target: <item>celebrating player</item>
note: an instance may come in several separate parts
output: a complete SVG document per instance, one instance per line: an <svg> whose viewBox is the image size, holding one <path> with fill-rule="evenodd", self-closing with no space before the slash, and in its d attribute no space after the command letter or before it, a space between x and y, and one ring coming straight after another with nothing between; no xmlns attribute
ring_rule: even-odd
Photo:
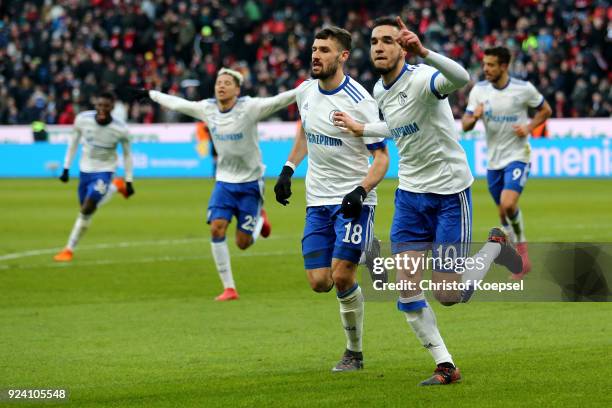
<svg viewBox="0 0 612 408"><path fill-rule="evenodd" d="M382 77L373 90L386 122L361 124L345 111L334 114L335 124L358 136L383 136L390 132L397 144L400 156L399 171L399 184L395 198L395 211L391 232L392 253L401 257L423 258L428 249L433 249L434 259L464 258L468 256L472 222L470 187L473 181L464 151L458 142L450 106L446 98L448 94L464 86L469 80L469 74L457 63L424 47L416 34L408 30L401 20L384 17L375 21L371 37L371 59L375 69ZM421 385L449 384L460 380L461 376L438 330L434 314L420 289L401 291L397 309L405 313L408 322L423 345L428 349L437 365L434 375L422 382ZM466 267L462 277L444 262L434 263L433 282L440 283L458 281L469 283L483 278L493 261L506 266L514 273L520 272L521 264L520 256L506 241L506 237L502 230L494 228L490 233L489 240L474 258L481 261ZM449 305L468 300L473 291L441 290L433 293L442 304ZM398 269L398 280L418 284L422 278L422 266L411 269ZM407 53L423 58L427 64L409 65L404 62Z"/></svg>
<svg viewBox="0 0 612 408"><path fill-rule="evenodd" d="M223 67L218 73L215 85L215 99L197 101L190 101L156 91L132 90L137 98L149 98L167 108L206 122L218 155L215 186L209 202L207 221L210 225L212 239L211 246L216 267L224 287L224 292L215 298L218 302L238 299L231 267L229 250L226 240L226 231L233 216L237 217L236 244L242 251L251 246L260 235L265 238L270 234L271 228L263 207L263 178L264 167L258 142L257 123L277 111L295 102L295 90L284 92L272 97L263 98L239 97L243 77L239 72Z"/></svg>
<svg viewBox="0 0 612 408"><path fill-rule="evenodd" d="M307 81L298 87L297 102L301 117L303 130L298 134L292 151L275 187L276 199L285 206L291 194L291 175L308 153L308 169L306 179L307 208L302 248L304 263L309 282L314 292L330 292L335 285L340 308L340 314L347 341L346 352L332 371L350 371L363 369L362 338L364 301L360 288L355 279L355 272L362 253L372 240L374 212L377 201L375 187L386 174L389 159L384 138L357 139L349 136L333 124L333 114L339 110L350 112L361 121L378 121L378 109L374 100L362 86L343 72L344 63L348 60L351 49L351 34L345 30L337 27L329 27L317 32L312 48L311 73L314 80ZM373 163L369 165L369 157L373 155Z"/></svg>
<svg viewBox="0 0 612 408"><path fill-rule="evenodd" d="M511 55L506 47L494 47L484 50L483 68L486 80L477 83L470 92L467 109L462 119L462 125L464 132L473 129L477 121L482 118L485 127L488 152L488 165L487 178L489 191L498 207L500 219L504 230L517 244L517 249L523 260L523 271L513 277L519 279L532 268L529 260L522 213L518 206L519 198L527 180L530 164L530 149L528 138L533 130L551 116L552 110L544 98L531 83L509 77L508 71ZM535 116L529 122L527 108L537 109Z"/></svg>
<svg viewBox="0 0 612 408"><path fill-rule="evenodd" d="M127 198L134 194L130 142L126 124L110 115L114 105L114 94L107 92L101 92L96 99L95 111L86 111L79 114L75 120L73 136L69 143L65 157L63 170L60 180L67 183L69 179L69 169L81 139L83 140L82 155L80 161L80 179L78 191L81 209L68 240L66 247L54 257L54 261L65 262L73 260L73 252L78 242L90 225L92 216L99 206L109 201L113 193L118 191ZM113 174L117 165L117 158L116 147L121 142L124 157L125 179L117 178L113 179Z"/></svg>

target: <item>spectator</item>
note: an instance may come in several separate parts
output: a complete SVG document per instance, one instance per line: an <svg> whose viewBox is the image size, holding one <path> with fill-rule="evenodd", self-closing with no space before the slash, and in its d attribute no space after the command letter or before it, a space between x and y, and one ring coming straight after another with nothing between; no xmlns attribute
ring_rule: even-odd
<svg viewBox="0 0 612 408"><path fill-rule="evenodd" d="M588 116L589 114L588 106L589 102L589 94L588 85L584 78L579 78L576 84L572 93L571 98L573 106L575 116L581 117Z"/></svg>
<svg viewBox="0 0 612 408"><path fill-rule="evenodd" d="M604 105L602 95L597 92L592 95L592 102L590 116L597 117L605 117L609 116L609 112L607 112Z"/></svg>
<svg viewBox="0 0 612 408"><path fill-rule="evenodd" d="M228 2L204 0L183 1L159 0L114 0L70 1L12 0L0 9L0 123L23 123L40 113L47 123L70 121L71 115L92 107L92 96L99 88L114 90L121 99L124 86L155 88L191 99L201 99L213 96L214 75L221 66L230 65L241 70L246 78L243 95L271 95L295 86L307 77L313 33L327 23L342 26L352 31L354 46L347 70L371 91L376 80L369 62L369 24L381 14L401 14L408 25L422 37L425 44L461 62L471 72L474 83L482 75L480 62L484 48L497 44L507 46L513 51L512 74L535 83L555 110L555 117L580 116L610 117L611 77L609 63L612 59L609 34L610 10L606 2L595 0L587 2L564 2L561 8L555 0L487 2L483 7L472 1L449 0L434 2L428 0L396 1L339 0L322 2L232 0ZM176 118L158 108L135 102L125 108L129 121L146 123ZM452 95L451 104L455 116L462 116L470 86ZM280 113L282 120L297 120L297 110L293 108ZM196 81L198 86L180 86L182 80Z"/></svg>
<svg viewBox="0 0 612 408"><path fill-rule="evenodd" d="M74 123L74 120L76 116L73 106L70 102L69 104L67 104L63 112L59 115L58 124L63 125L70 125Z"/></svg>

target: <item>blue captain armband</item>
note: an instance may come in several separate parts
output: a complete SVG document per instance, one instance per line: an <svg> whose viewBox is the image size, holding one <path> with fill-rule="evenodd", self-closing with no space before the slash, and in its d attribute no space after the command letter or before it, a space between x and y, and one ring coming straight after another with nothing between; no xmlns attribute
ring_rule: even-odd
<svg viewBox="0 0 612 408"><path fill-rule="evenodd" d="M446 99L445 98L449 95L444 95L439 93L435 87L435 79L440 73L440 71L436 71L432 76L430 80L430 89L433 94L440 100Z"/></svg>

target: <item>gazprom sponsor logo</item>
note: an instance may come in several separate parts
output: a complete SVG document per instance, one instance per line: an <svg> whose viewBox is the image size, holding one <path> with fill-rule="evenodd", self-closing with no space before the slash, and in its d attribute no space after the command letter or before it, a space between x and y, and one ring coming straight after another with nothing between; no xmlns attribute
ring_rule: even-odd
<svg viewBox="0 0 612 408"><path fill-rule="evenodd" d="M305 132L307 139L309 143L317 144L327 146L331 146L335 147L338 146L342 146L343 144L342 140L325 135L320 134L316 134L308 132Z"/></svg>
<svg viewBox="0 0 612 408"><path fill-rule="evenodd" d="M244 136L243 133L242 133L220 134L217 133L213 134L214 140L221 141L235 141L242 140Z"/></svg>
<svg viewBox="0 0 612 408"><path fill-rule="evenodd" d="M495 122L517 122L519 119L518 115L493 115L492 111L490 110L486 110L484 115L485 119L485 120Z"/></svg>
<svg viewBox="0 0 612 408"><path fill-rule="evenodd" d="M413 123L399 127L391 129L390 131L394 139L414 134L420 130L419 125L415 122L413 122Z"/></svg>
<svg viewBox="0 0 612 408"><path fill-rule="evenodd" d="M225 133L227 134L218 133L216 127L211 127L210 131L215 141L235 141L242 140L244 137L243 133Z"/></svg>

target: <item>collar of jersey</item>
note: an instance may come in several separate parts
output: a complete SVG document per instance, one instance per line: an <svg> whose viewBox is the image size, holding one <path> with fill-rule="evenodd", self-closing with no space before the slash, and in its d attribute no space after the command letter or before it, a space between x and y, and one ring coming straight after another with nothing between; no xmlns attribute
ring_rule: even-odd
<svg viewBox="0 0 612 408"><path fill-rule="evenodd" d="M348 75L345 75L345 79L340 86L332 90L325 90L321 88L319 84L318 83L318 88L321 93L325 95L332 95L337 93L343 89L346 86L350 79Z"/></svg>
<svg viewBox="0 0 612 408"><path fill-rule="evenodd" d="M408 65L406 64L405 63L400 73L399 74L390 84L386 85L384 84L384 80L382 83L383 87L385 90L389 90L401 77L407 70L408 69Z"/></svg>
<svg viewBox="0 0 612 408"><path fill-rule="evenodd" d="M228 109L224 110L221 110L217 104L217 107L218 111L223 114L228 113L237 105L238 101L236 101L236 102L233 106Z"/></svg>
<svg viewBox="0 0 612 408"><path fill-rule="evenodd" d="M508 80L506 84L500 88L495 87L493 84L491 84L494 89L498 90L502 90L506 88L510 85L511 81L511 77L508 77Z"/></svg>

